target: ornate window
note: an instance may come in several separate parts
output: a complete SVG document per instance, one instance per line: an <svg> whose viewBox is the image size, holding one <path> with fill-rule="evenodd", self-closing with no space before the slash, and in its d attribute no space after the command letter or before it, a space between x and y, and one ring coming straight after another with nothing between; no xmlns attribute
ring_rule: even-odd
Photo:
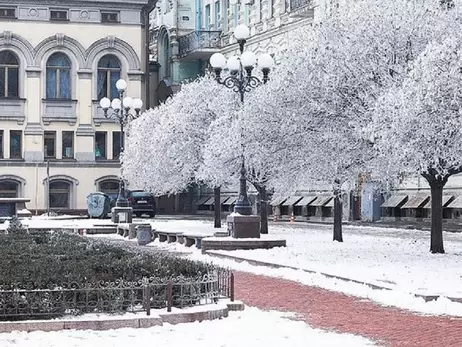
<svg viewBox="0 0 462 347"><path fill-rule="evenodd" d="M113 99L118 97L118 92L115 85L117 81L121 76L121 65L119 60L116 56L112 55L105 55L99 60L98 64L98 68L97 75L98 73L97 88L98 100L102 99L103 97L107 97Z"/></svg>
<svg viewBox="0 0 462 347"><path fill-rule="evenodd" d="M70 196L71 186L70 182L57 180L49 182L49 204L50 208L66 208L66 209L70 208Z"/></svg>
<svg viewBox="0 0 462 347"><path fill-rule="evenodd" d="M0 198L14 198L19 197L19 183L14 181L8 180L3 180L5 181L0 181Z"/></svg>
<svg viewBox="0 0 462 347"><path fill-rule="evenodd" d="M61 53L53 53L48 60L46 66L46 95L47 99L71 99L71 63L69 59L65 54Z"/></svg>
<svg viewBox="0 0 462 347"><path fill-rule="evenodd" d="M10 51L6 50L0 52L0 97L7 98L15 98L19 97L19 61L16 55Z"/></svg>

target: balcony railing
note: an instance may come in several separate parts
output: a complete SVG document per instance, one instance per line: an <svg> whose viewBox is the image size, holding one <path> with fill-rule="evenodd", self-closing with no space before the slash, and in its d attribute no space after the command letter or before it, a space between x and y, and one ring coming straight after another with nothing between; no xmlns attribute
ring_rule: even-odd
<svg viewBox="0 0 462 347"><path fill-rule="evenodd" d="M206 49L219 49L221 46L221 41L220 37L221 35L221 31L194 31L178 38L179 48L179 56L182 57L186 56L195 51Z"/></svg>
<svg viewBox="0 0 462 347"><path fill-rule="evenodd" d="M303 8L307 8L310 6L312 6L312 1L310 0L290 0L290 7L291 11L299 10Z"/></svg>

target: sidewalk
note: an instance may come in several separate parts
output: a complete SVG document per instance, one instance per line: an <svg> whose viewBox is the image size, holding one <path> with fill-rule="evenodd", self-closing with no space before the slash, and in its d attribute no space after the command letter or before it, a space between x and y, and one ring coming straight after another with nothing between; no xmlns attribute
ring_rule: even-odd
<svg viewBox="0 0 462 347"><path fill-rule="evenodd" d="M376 340L379 346L406 347L457 347L462 346L462 320L448 317L422 316L398 309L381 306L370 301L342 294L300 284L292 281L240 272L235 272L235 288L236 298L243 301L248 305L257 307L261 309L271 309L294 312L300 314L300 318L313 327L345 333L352 333Z"/></svg>

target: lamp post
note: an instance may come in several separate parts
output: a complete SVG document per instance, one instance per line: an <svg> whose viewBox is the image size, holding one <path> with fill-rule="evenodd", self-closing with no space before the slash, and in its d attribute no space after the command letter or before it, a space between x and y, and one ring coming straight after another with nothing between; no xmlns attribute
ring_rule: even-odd
<svg viewBox="0 0 462 347"><path fill-rule="evenodd" d="M239 44L240 56L233 56L227 59L220 53L213 54L210 59L210 63L214 71L217 82L238 93L243 104L245 93L268 81L268 76L273 63L273 58L268 54L263 54L258 57L252 52L248 51L244 51L245 44L250 34L249 28L241 24L234 29L234 36ZM244 215L252 215L252 209L247 194L246 168L245 167L244 156L242 156L240 175L240 184L239 197L234 209L234 212ZM262 80L251 74L256 66L261 69L263 76ZM229 76L222 78L222 72L226 67L229 71Z"/></svg>
<svg viewBox="0 0 462 347"><path fill-rule="evenodd" d="M104 117L117 121L120 125L120 138L119 155L123 153L124 145L124 127L128 122L130 120L138 117L143 104L142 100L138 98L134 99L128 96L125 96L125 91L127 87L127 82L121 78L115 83L119 94L119 98L115 98L111 101L109 98L105 97L100 100L100 105L104 112ZM125 188L124 181L121 174L119 186L119 191L116 203L116 208L128 208L129 204L125 196ZM113 219L115 218L113 212Z"/></svg>

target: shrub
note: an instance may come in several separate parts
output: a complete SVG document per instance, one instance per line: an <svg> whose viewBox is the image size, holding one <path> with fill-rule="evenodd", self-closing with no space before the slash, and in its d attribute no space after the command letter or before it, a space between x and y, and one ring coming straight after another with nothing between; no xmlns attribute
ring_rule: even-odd
<svg viewBox="0 0 462 347"><path fill-rule="evenodd" d="M26 233L27 231L27 229L23 226L21 222L18 218L17 216L14 216L9 220L9 224L7 228L7 232L10 234L21 233Z"/></svg>

